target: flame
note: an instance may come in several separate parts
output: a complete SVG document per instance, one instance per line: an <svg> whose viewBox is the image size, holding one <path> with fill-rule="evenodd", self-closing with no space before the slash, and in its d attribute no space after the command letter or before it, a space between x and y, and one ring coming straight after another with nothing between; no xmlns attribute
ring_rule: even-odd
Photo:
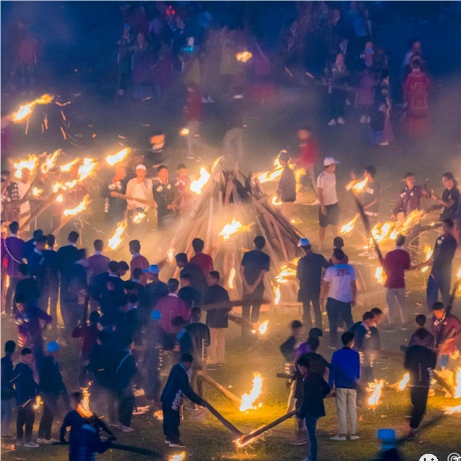
<svg viewBox="0 0 461 461"><path fill-rule="evenodd" d="M367 392L370 394L367 400L368 405L374 410L378 407L381 402L380 400L382 395L382 391L384 384L384 380L379 380L379 381L375 379L374 382L368 383Z"/></svg>
<svg viewBox="0 0 461 461"><path fill-rule="evenodd" d="M90 408L89 403L90 393L88 390L89 387L85 388L80 388L82 389L83 397L82 402L78 404L77 409L78 413L83 417L92 417L93 413ZM89 382L88 384L89 386L93 383Z"/></svg>
<svg viewBox="0 0 461 461"><path fill-rule="evenodd" d="M272 200L272 204L275 206L279 206L282 205L282 201L276 196L274 196Z"/></svg>
<svg viewBox="0 0 461 461"><path fill-rule="evenodd" d="M43 403L43 402L40 396L37 396L36 399L36 403L33 408L35 409L39 409L39 408Z"/></svg>
<svg viewBox="0 0 461 461"><path fill-rule="evenodd" d="M376 268L375 274L375 278L379 284L384 284L386 281L387 277L382 267L380 266Z"/></svg>
<svg viewBox="0 0 461 461"><path fill-rule="evenodd" d="M409 373L406 373L400 382L398 383L397 388L398 391L403 391L406 387L409 381L410 377Z"/></svg>
<svg viewBox="0 0 461 461"><path fill-rule="evenodd" d="M302 187L302 185L300 182L301 178L306 174L306 172L305 168L299 168L294 171L294 172L297 185L296 184L296 189L297 193Z"/></svg>
<svg viewBox="0 0 461 461"><path fill-rule="evenodd" d="M280 286L277 286L275 290L275 297L274 301L275 305L279 305L281 297Z"/></svg>
<svg viewBox="0 0 461 461"><path fill-rule="evenodd" d="M363 179L365 180L360 181L354 180L349 182L345 187L347 191L351 190L356 193L362 193L365 188L368 182L368 178Z"/></svg>
<svg viewBox="0 0 461 461"><path fill-rule="evenodd" d="M118 225L116 230L115 231L113 236L109 239L109 243L108 245L110 249L114 250L121 244L122 240L122 236L127 226L127 225L126 221L121 221Z"/></svg>
<svg viewBox="0 0 461 461"><path fill-rule="evenodd" d="M167 253L167 259L170 263L174 261L174 249L172 248L170 248Z"/></svg>
<svg viewBox="0 0 461 461"><path fill-rule="evenodd" d="M40 189L36 187L34 187L32 191L32 195L36 197L39 197L43 191L43 189Z"/></svg>
<svg viewBox="0 0 461 461"><path fill-rule="evenodd" d="M218 157L214 162L212 166L211 172L212 170L212 173L220 162L222 158L223 157Z"/></svg>
<svg viewBox="0 0 461 461"><path fill-rule="evenodd" d="M8 288L10 285L10 279L8 275L6 277L5 287Z"/></svg>
<svg viewBox="0 0 461 461"><path fill-rule="evenodd" d="M73 167L79 160L78 158L72 161L60 166L61 173L62 172L70 172Z"/></svg>
<svg viewBox="0 0 461 461"><path fill-rule="evenodd" d="M183 461L185 459L186 453L185 451L182 452L178 454L175 454L169 457L168 461Z"/></svg>
<svg viewBox="0 0 461 461"><path fill-rule="evenodd" d="M96 164L94 160L94 159L89 158L85 158L84 160L83 158L83 163L78 169L78 174L79 176L78 181L82 181L92 174L94 173L94 169L96 168Z"/></svg>
<svg viewBox="0 0 461 461"><path fill-rule="evenodd" d="M296 277L296 270L288 267L287 265L283 265L279 273L276 277L276 281L283 284L288 282L289 281L288 277Z"/></svg>
<svg viewBox="0 0 461 461"><path fill-rule="evenodd" d="M13 123L20 123L31 116L34 108L37 104L48 104L52 101L54 97L46 94L30 103L25 104L20 106L17 112L13 113L12 117Z"/></svg>
<svg viewBox="0 0 461 461"><path fill-rule="evenodd" d="M56 198L56 202L61 203L62 203L63 199L63 195L61 194Z"/></svg>
<svg viewBox="0 0 461 461"><path fill-rule="evenodd" d="M244 51L244 52L239 53L236 55L236 59L241 62L246 62L252 58L252 53L248 51Z"/></svg>
<svg viewBox="0 0 461 461"><path fill-rule="evenodd" d="M240 222L233 219L231 223L226 224L220 234L218 235L223 236L223 240L229 240L230 236L235 233L244 232L250 231L251 225L246 226L244 225Z"/></svg>
<svg viewBox="0 0 461 461"><path fill-rule="evenodd" d="M202 193L202 190L209 180L211 176L211 174L207 171L205 167L201 167L200 172L200 178L191 182L190 186L190 190L195 193L199 195Z"/></svg>
<svg viewBox="0 0 461 461"><path fill-rule="evenodd" d="M86 195L81 203L76 207L72 209L68 209L64 210L64 216L72 216L77 214L85 210L90 202L89 199L89 195Z"/></svg>
<svg viewBox="0 0 461 461"><path fill-rule="evenodd" d="M279 165L278 158L276 160L276 167L273 171L263 172L256 174L256 176L260 183L263 183L277 180L282 174L283 171L283 167Z"/></svg>
<svg viewBox="0 0 461 461"><path fill-rule="evenodd" d="M153 417L159 420L163 420L163 411L161 410L159 410L155 412L154 413Z"/></svg>
<svg viewBox="0 0 461 461"><path fill-rule="evenodd" d="M258 327L258 332L260 335L264 335L267 331L268 327L268 322L269 322L268 320L264 322Z"/></svg>
<svg viewBox="0 0 461 461"><path fill-rule="evenodd" d="M229 276L228 283L229 286L232 290L235 286L234 283L236 275L236 271L235 268L232 268Z"/></svg>
<svg viewBox="0 0 461 461"><path fill-rule="evenodd" d="M340 232L341 235L349 235L352 231L360 215L358 214L356 214L354 218L349 222L341 227Z"/></svg>
<svg viewBox="0 0 461 461"><path fill-rule="evenodd" d="M49 154L46 158L44 163L42 164L40 168L42 172L42 173L46 173L51 169L53 168L59 155L61 151L61 149L57 149L53 154Z"/></svg>
<svg viewBox="0 0 461 461"><path fill-rule="evenodd" d="M187 128L183 128L180 132L181 136L188 136L190 132L191 131Z"/></svg>
<svg viewBox="0 0 461 461"><path fill-rule="evenodd" d="M425 248L425 261L428 261L431 257L433 253L433 252L432 248L428 245L426 245ZM429 266L426 266L422 268L422 272L426 272L429 268Z"/></svg>
<svg viewBox="0 0 461 461"><path fill-rule="evenodd" d="M28 159L23 159L16 163L14 163L14 167L16 170L14 177L20 179L22 178L22 169L27 168L32 174L37 167L38 163L38 158L34 155L29 155Z"/></svg>
<svg viewBox="0 0 461 461"><path fill-rule="evenodd" d="M133 217L133 223L137 224L139 223L147 216L146 213L140 212L139 211L137 215Z"/></svg>
<svg viewBox="0 0 461 461"><path fill-rule="evenodd" d="M257 406L259 407L254 406L255 401L257 400L262 393L262 386L263 380L262 376L258 373L254 373L254 376L252 384L252 388L249 394L242 394L242 403L239 409L242 413L251 409L256 409L260 407L261 403Z"/></svg>
<svg viewBox="0 0 461 461"><path fill-rule="evenodd" d="M236 448L242 448L250 444L256 440L256 438L252 438L247 441L248 442L242 443L243 436L238 439L234 440L234 444L236 445Z"/></svg>
<svg viewBox="0 0 461 461"><path fill-rule="evenodd" d="M105 160L109 165L113 166L118 163L124 160L130 152L131 150L130 148L126 148L112 155L108 155Z"/></svg>
<svg viewBox="0 0 461 461"><path fill-rule="evenodd" d="M455 393L454 397L457 398L461 398L461 367L458 367L457 371L456 372L456 380Z"/></svg>
<svg viewBox="0 0 461 461"><path fill-rule="evenodd" d="M457 274L456 275L457 278L461 278L461 266L458 270Z"/></svg>

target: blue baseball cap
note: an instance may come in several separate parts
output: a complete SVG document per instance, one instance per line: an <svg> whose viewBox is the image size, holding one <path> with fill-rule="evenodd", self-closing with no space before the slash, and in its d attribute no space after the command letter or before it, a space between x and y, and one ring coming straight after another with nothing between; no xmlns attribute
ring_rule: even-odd
<svg viewBox="0 0 461 461"><path fill-rule="evenodd" d="M311 245L310 241L306 238L301 238L298 243L298 247L302 247Z"/></svg>
<svg viewBox="0 0 461 461"><path fill-rule="evenodd" d="M153 264L154 265L150 265L148 269L144 269L143 271L144 273L159 274L160 269L159 268L158 266Z"/></svg>
<svg viewBox="0 0 461 461"><path fill-rule="evenodd" d="M53 352L61 350L57 342L53 341L50 342L48 342L47 346L47 350L49 353L53 353Z"/></svg>
<svg viewBox="0 0 461 461"><path fill-rule="evenodd" d="M162 317L162 315L160 311L158 310L153 310L151 314L151 320L157 320L157 321L161 319Z"/></svg>

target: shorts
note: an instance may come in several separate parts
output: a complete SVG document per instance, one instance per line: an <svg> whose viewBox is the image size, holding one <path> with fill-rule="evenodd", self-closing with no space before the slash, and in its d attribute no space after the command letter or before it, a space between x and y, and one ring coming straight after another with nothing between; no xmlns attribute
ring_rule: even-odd
<svg viewBox="0 0 461 461"><path fill-rule="evenodd" d="M338 226L339 222L339 203L334 204L325 206L326 210L326 215L323 215L319 208L319 226L325 228L330 225L334 226Z"/></svg>

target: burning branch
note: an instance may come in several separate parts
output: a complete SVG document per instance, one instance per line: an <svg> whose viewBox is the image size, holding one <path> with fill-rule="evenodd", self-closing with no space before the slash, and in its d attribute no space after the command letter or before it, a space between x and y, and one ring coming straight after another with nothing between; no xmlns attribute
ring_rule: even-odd
<svg viewBox="0 0 461 461"><path fill-rule="evenodd" d="M207 184L211 176L211 175L207 170L205 167L201 167L200 172L200 177L196 180L192 181L190 185L190 190L196 194L200 195L202 192L203 187Z"/></svg>
<svg viewBox="0 0 461 461"><path fill-rule="evenodd" d="M263 380L262 376L258 373L254 373L254 376L252 384L252 388L249 394L242 394L242 402L240 408L239 408L241 412L245 412L251 409L256 409L262 405L261 402L258 406L254 406L255 401L259 398L262 393L262 386Z"/></svg>
<svg viewBox="0 0 461 461"><path fill-rule="evenodd" d="M15 124L21 123L25 120L29 119L32 113L35 106L39 104L49 104L55 97L46 94L41 97L30 103L24 104L26 105L21 105L17 112L12 114L12 119Z"/></svg>
<svg viewBox="0 0 461 461"><path fill-rule="evenodd" d="M25 167L26 168L33 174L38 165L38 157L34 155L29 155L28 159L23 159L13 164L16 171L14 177L18 179L22 179L22 171Z"/></svg>
<svg viewBox="0 0 461 461"><path fill-rule="evenodd" d="M381 403L382 390L384 385L384 380L379 380L379 381L375 379L373 383L368 383L368 386L366 390L369 395L367 402L370 407L374 410L378 407Z"/></svg>
<svg viewBox="0 0 461 461"><path fill-rule="evenodd" d="M105 160L109 165L113 166L116 164L121 162L127 157L131 150L130 148L126 148L112 155L108 155Z"/></svg>
<svg viewBox="0 0 461 461"><path fill-rule="evenodd" d="M251 225L246 226L241 223L240 221L236 221L234 218L231 223L226 224L220 234L218 235L223 236L223 240L229 240L231 235L241 232L246 232L250 230L251 229Z"/></svg>
<svg viewBox="0 0 461 461"><path fill-rule="evenodd" d="M127 225L126 221L121 221L118 225L113 236L109 239L108 247L112 250L116 250L121 243L122 243L122 236L127 226Z"/></svg>

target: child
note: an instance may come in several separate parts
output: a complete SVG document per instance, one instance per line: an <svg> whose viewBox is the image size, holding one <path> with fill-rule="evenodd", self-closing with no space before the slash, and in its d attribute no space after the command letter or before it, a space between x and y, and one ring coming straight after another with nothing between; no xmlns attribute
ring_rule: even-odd
<svg viewBox="0 0 461 461"><path fill-rule="evenodd" d="M32 441L32 434L35 417L34 406L36 402L36 397L38 393L38 385L35 380L33 371L34 359L31 349L25 347L21 352L21 362L15 367L13 380L16 392L17 414L17 436L16 445L21 445L23 441L25 425L25 441L24 446L28 448L36 448L40 445Z"/></svg>

